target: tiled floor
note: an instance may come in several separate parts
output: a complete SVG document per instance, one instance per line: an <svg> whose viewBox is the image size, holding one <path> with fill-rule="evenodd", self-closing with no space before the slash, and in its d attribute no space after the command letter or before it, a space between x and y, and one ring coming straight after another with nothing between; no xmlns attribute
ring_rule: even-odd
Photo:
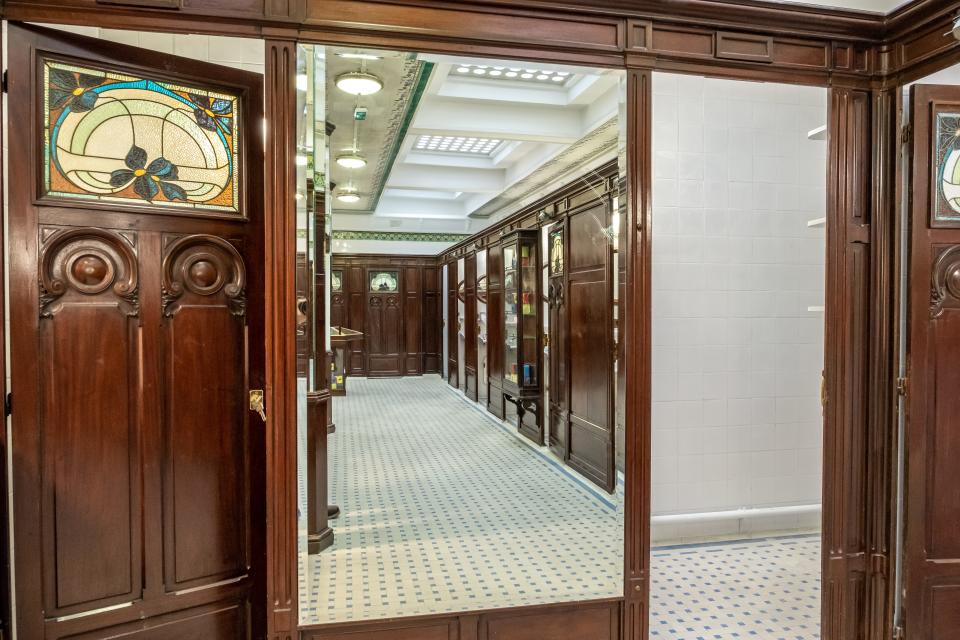
<svg viewBox="0 0 960 640"><path fill-rule="evenodd" d="M301 620L305 625L617 596L622 593L623 490L612 496L592 489L548 455L518 438L512 431L458 395L436 376L419 378L351 380L348 395L333 402L337 433L330 438L331 496L344 512L334 523L335 545L318 556L301 555ZM798 537L655 549L652 560L651 637L689 640L750 638L802 640L819 637L819 539Z"/></svg>

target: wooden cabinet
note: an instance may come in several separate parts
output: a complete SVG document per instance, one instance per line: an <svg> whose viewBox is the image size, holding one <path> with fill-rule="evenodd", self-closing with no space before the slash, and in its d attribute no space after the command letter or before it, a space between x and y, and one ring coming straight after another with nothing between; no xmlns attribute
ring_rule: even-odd
<svg viewBox="0 0 960 640"><path fill-rule="evenodd" d="M542 424L540 371L541 359L540 283L539 232L534 229L516 231L505 236L501 244L503 302L502 309L502 345L503 361L502 388L506 399L516 405L519 432L539 444L545 443Z"/></svg>

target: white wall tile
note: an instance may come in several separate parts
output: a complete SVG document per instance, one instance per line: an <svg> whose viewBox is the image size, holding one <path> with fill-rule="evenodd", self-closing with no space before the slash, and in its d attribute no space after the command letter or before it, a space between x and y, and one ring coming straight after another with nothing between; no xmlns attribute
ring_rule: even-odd
<svg viewBox="0 0 960 640"><path fill-rule="evenodd" d="M818 501L820 489L822 426L818 392L823 359L823 316L806 309L823 302L825 234L822 228L808 228L805 222L825 212L826 144L806 139L806 132L826 122L826 91L816 88L740 82L656 73L654 79L653 398L654 513L740 508ZM739 523L702 523L658 528L657 538L723 534L750 531L761 532L817 526L817 515L779 517Z"/></svg>

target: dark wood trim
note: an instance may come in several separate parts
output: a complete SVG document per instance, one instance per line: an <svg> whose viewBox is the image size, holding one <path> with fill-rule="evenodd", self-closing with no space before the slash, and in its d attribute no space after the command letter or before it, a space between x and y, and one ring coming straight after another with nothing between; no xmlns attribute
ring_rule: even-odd
<svg viewBox="0 0 960 640"><path fill-rule="evenodd" d="M652 206L652 73L648 71L630 71L627 78L627 139L632 142L627 148L626 187L626 216L621 222L621 236L624 240L626 268L624 283L625 297L621 300L624 358L620 364L625 378L625 447L627 451L625 469L625 571L623 628L625 640L643 640L648 637L649 621L650 493L651 381L651 320L652 298L651 282Z"/></svg>
<svg viewBox="0 0 960 640"><path fill-rule="evenodd" d="M296 144L296 46L293 40L269 40L265 44L265 114L268 122L264 174L272 178L265 181L266 308L267 402L267 449L266 454L268 498L267 503L267 637L273 640L293 640L298 624L297 589L298 573L297 550L297 454L296 307L287 301L295 299L296 216L295 212L296 174L294 163Z"/></svg>
<svg viewBox="0 0 960 640"><path fill-rule="evenodd" d="M309 626L301 628L301 640L547 640L594 640L598 639L619 640L624 637L620 629L621 599L600 599L585 601L459 612L455 613L406 617L380 621Z"/></svg>

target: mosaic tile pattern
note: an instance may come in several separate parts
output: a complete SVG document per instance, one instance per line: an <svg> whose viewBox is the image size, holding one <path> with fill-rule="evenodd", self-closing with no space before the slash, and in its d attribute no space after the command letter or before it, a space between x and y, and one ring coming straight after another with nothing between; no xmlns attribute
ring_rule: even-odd
<svg viewBox="0 0 960 640"><path fill-rule="evenodd" d="M452 396L439 376L383 380L351 378L347 396L334 398L335 433L329 440L331 498L344 512L333 524L335 545L317 556L306 558L301 578L301 619L313 624L617 596L622 592L623 509L613 508L513 435L494 424L469 404Z"/></svg>
<svg viewBox="0 0 960 640"><path fill-rule="evenodd" d="M616 596L621 594L623 528L622 487L612 496L589 489L543 451L528 444L434 376L378 380L351 378L349 395L333 400L337 431L330 439L332 498L344 511L333 523L335 545L318 556L301 555L301 622L317 624ZM819 638L819 536L796 536L655 548L652 554L651 637L666 640L733 640L745 638L799 640Z"/></svg>
<svg viewBox="0 0 960 640"><path fill-rule="evenodd" d="M806 640L820 638L820 535L808 535L656 548L652 551L650 638L676 640L729 640L751 638L766 640Z"/></svg>

